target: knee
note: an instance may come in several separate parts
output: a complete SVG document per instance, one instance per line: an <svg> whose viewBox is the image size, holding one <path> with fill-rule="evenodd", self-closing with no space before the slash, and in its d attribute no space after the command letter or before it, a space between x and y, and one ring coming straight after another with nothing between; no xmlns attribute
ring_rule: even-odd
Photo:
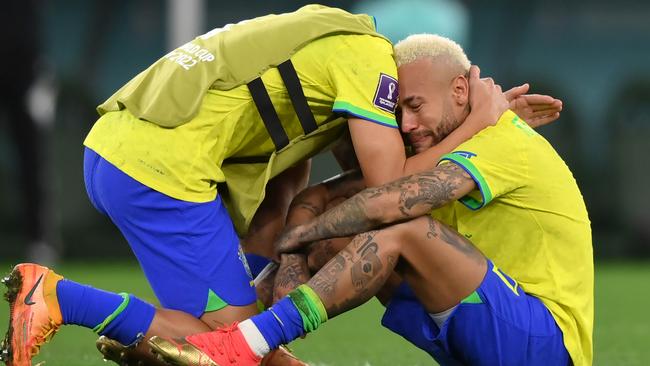
<svg viewBox="0 0 650 366"><path fill-rule="evenodd" d="M307 254L307 259L308 267L311 273L315 273L319 270L341 250L347 246L351 239L349 238L334 238L332 239L322 240L311 245Z"/></svg>

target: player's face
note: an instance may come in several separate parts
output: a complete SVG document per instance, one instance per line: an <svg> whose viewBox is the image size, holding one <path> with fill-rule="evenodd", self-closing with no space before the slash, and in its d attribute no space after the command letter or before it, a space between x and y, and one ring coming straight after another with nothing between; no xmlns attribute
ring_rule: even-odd
<svg viewBox="0 0 650 366"><path fill-rule="evenodd" d="M408 138L417 153L425 150L438 143L456 128L459 124L455 114L454 105L451 93L451 80L445 76L450 73L444 71L444 65L437 64L428 59L422 59L409 64L400 66L398 70L399 90L399 104L401 108L401 128Z"/></svg>

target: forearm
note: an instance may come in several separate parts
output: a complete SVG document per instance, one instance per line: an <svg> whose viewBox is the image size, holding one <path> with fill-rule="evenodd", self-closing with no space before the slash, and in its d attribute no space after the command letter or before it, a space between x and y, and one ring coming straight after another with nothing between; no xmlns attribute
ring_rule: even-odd
<svg viewBox="0 0 650 366"><path fill-rule="evenodd" d="M324 212L335 202L337 203L352 196L360 191L365 187L362 176L359 170L351 170L326 180L319 184L307 188L298 194L292 201L287 217L286 226L290 227L302 224L311 220Z"/></svg>
<svg viewBox="0 0 650 366"><path fill-rule="evenodd" d="M444 164L434 169L402 178L381 187L368 188L328 211L306 224L296 228L297 240L302 243L334 237L348 236L368 231L383 225L418 217L459 198L468 193L475 188L475 184L471 177L460 167L455 164Z"/></svg>
<svg viewBox="0 0 650 366"><path fill-rule="evenodd" d="M307 243L323 239L353 235L360 232L364 232L379 226L381 222L378 217L375 217L375 212L371 207L379 201L396 202L395 197L381 196L371 197L377 188L369 188L352 197L333 209L327 211L313 220L297 228L299 231L298 241L302 243Z"/></svg>

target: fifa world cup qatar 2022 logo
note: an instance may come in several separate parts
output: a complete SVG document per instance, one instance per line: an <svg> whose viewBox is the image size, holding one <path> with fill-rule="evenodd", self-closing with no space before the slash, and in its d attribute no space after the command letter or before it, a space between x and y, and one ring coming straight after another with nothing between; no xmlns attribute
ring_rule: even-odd
<svg viewBox="0 0 650 366"><path fill-rule="evenodd" d="M396 79L386 74L380 73L380 75L373 103L375 107L390 113L395 113L395 109L397 104L398 94L397 86L398 86Z"/></svg>

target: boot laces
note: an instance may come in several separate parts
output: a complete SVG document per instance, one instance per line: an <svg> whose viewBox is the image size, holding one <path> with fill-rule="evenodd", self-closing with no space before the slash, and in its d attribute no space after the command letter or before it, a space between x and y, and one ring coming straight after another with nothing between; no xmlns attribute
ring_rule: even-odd
<svg viewBox="0 0 650 366"><path fill-rule="evenodd" d="M233 323L232 325L218 329L214 331L196 334L188 337L188 341L191 340L191 343L196 346L202 351L208 354L212 359L216 359L220 356L225 356L231 364L235 364L241 355L235 344L233 334L237 329L237 323Z"/></svg>

